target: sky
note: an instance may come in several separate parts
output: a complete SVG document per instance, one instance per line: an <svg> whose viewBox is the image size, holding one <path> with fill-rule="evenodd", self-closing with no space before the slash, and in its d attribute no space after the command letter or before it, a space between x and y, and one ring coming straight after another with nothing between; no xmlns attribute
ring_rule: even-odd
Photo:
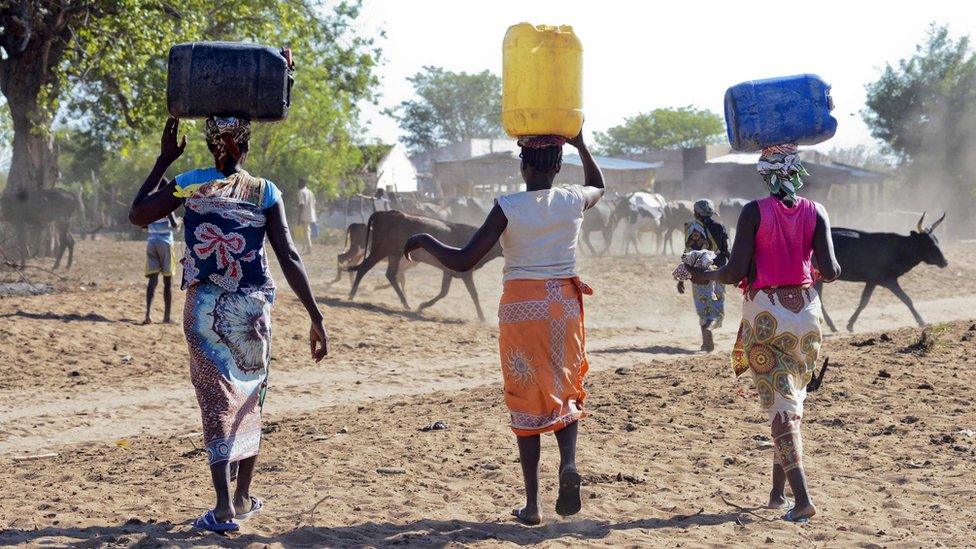
<svg viewBox="0 0 976 549"><path fill-rule="evenodd" d="M948 25L953 36L969 35L976 38L976 2L933 0L918 1L828 0L782 4L787 9L756 9L758 3L721 1L525 0L470 1L464 0L365 0L358 30L372 36L381 28L387 35L377 40L385 57L378 73L381 81L378 105L362 105L369 137L391 142L402 135L395 122L381 111L413 95L407 78L430 64L456 71L478 72L487 69L501 75L501 43L508 26L524 21L535 24L572 25L584 48L584 107L586 132L603 131L631 116L657 108L692 105L722 114L725 89L746 80L803 73L816 73L832 86L838 129L834 138L816 147L823 150L860 145L876 146L860 116L865 100L865 84L876 79L885 65L911 55L933 22Z"/></svg>

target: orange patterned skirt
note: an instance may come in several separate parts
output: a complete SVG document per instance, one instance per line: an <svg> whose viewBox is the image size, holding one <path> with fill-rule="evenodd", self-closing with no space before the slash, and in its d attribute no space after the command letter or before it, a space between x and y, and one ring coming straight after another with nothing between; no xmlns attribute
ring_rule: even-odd
<svg viewBox="0 0 976 549"><path fill-rule="evenodd" d="M592 294L592 290L576 278L570 279L530 280L522 279L505 281L499 308L499 346L506 403L510 412L512 430L518 436L528 436L560 429L586 416L582 404L587 394L582 385L589 367L585 347L585 333L582 294Z"/></svg>

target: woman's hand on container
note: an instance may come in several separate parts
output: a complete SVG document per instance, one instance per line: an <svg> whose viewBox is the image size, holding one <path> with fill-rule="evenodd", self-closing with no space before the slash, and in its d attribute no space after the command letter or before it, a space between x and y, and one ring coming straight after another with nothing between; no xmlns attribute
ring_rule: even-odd
<svg viewBox="0 0 976 549"><path fill-rule="evenodd" d="M168 163L172 163L182 155L186 146L186 137L184 134L181 140L177 142L177 136L179 128L179 119L171 117L167 121L161 138L160 149L160 159Z"/></svg>
<svg viewBox="0 0 976 549"><path fill-rule="evenodd" d="M567 139L567 143L577 149L584 148L586 147L583 136L583 130L581 126L580 132L574 137L568 140Z"/></svg>
<svg viewBox="0 0 976 549"><path fill-rule="evenodd" d="M310 344L311 356L315 362L320 362L328 353L328 333L322 321L312 321L310 331Z"/></svg>

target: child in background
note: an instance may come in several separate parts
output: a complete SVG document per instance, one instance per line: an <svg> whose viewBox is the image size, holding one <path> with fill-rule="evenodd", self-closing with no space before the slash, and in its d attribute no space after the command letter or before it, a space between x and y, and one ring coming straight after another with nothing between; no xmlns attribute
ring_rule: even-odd
<svg viewBox="0 0 976 549"><path fill-rule="evenodd" d="M146 312L143 324L147 325L152 323L151 314L152 305L160 274L163 278L164 317L163 323L168 324L172 323L171 316L172 294L172 278L175 272L174 255L174 242L173 231L177 226L177 220L172 212L166 216L147 225L148 233L146 251L146 275L147 279L146 302ZM170 182L164 177L156 190L160 189Z"/></svg>

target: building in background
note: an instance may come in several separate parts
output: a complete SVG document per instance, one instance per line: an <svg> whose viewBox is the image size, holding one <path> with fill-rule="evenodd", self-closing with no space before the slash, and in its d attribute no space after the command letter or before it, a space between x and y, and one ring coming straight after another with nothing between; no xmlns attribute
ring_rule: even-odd
<svg viewBox="0 0 976 549"><path fill-rule="evenodd" d="M439 162L466 160L502 152L517 152L519 148L515 139L504 137L500 138L472 138L440 147L414 155L411 159L418 174L419 191L423 194L433 197L443 196L442 190L437 188L434 178L434 163Z"/></svg>
<svg viewBox="0 0 976 549"><path fill-rule="evenodd" d="M433 162L433 184L446 197L471 196L485 198L524 190L524 185L519 170L520 162L516 151L502 151L465 159L437 161ZM654 189L656 169L662 164L599 156L593 156L603 172L607 187L619 192L650 191ZM584 177L581 160L577 154L564 154L561 171L556 179L557 184L584 184Z"/></svg>
<svg viewBox="0 0 976 549"><path fill-rule="evenodd" d="M364 192L371 194L378 188L399 193L414 193L418 191L418 174L403 145L397 143L392 145L369 145L363 147L364 167L361 176Z"/></svg>

